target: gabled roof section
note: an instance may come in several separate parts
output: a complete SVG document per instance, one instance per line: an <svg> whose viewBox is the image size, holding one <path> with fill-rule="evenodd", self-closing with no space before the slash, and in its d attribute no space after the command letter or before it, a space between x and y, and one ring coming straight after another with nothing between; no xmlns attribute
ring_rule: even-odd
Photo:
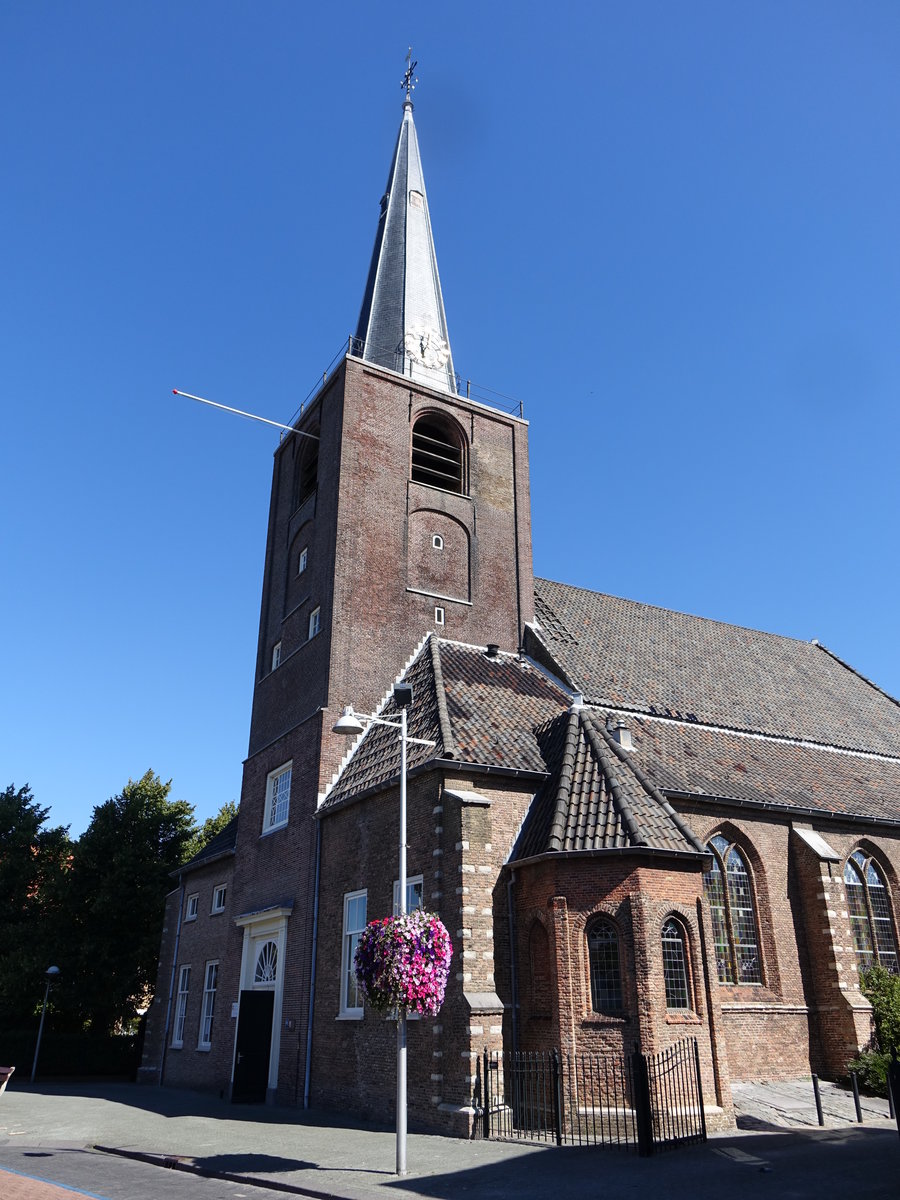
<svg viewBox="0 0 900 1200"><path fill-rule="evenodd" d="M237 814L192 858L171 874L176 875L181 872L196 869L218 859L234 853L236 841L239 814Z"/></svg>
<svg viewBox="0 0 900 1200"><path fill-rule="evenodd" d="M649 849L702 855L704 847L654 784L606 730L606 714L575 706L564 716L555 718L539 730L538 738L547 761L555 766L554 774L535 799L512 856L515 861L549 853L633 849Z"/></svg>
<svg viewBox="0 0 900 1200"><path fill-rule="evenodd" d="M457 389L423 174L411 103L407 98L384 198L356 335L355 351L365 360L406 375L430 387L455 394Z"/></svg>
<svg viewBox="0 0 900 1200"><path fill-rule="evenodd" d="M434 748L411 744L407 755L410 773L432 761L458 763L481 768L515 771L541 778L549 772L536 736L537 728L567 709L570 697L525 657L500 653L491 658L483 648L443 641L432 635L402 677L413 686L414 700L408 712L408 735L433 741ZM377 723L368 729L321 802L320 813L363 794L395 784L399 778L400 756L397 731ZM387 720L399 720L399 712L391 698L378 715Z"/></svg>
<svg viewBox="0 0 900 1200"><path fill-rule="evenodd" d="M538 627L527 631L526 647L579 691L589 703L741 731L748 731L845 748L900 755L900 705L819 645L679 613L551 581L535 579L535 603Z"/></svg>

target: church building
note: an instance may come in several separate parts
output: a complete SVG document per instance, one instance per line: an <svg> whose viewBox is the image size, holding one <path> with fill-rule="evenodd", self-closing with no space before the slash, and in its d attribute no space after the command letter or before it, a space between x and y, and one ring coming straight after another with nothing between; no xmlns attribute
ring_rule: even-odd
<svg viewBox="0 0 900 1200"><path fill-rule="evenodd" d="M394 683L410 684L406 903L437 912L453 939L451 976L441 1014L409 1022L410 1121L469 1137L483 1099L479 1065L486 1050L659 1051L687 1036L695 1038L709 1119L726 1128L732 1120L731 1081L839 1074L872 1031L858 971L876 962L897 971L900 906L900 705L826 648L533 577L527 421L465 394L454 371L413 111L408 89L356 334L275 451L249 743L238 817L183 869L169 899L139 1079L216 1091L238 1102L276 1101L389 1117L394 1105L395 1025L363 1006L352 971L353 951L366 922L397 911L400 751L395 730L374 723L352 743L332 730L344 707L395 718Z"/></svg>

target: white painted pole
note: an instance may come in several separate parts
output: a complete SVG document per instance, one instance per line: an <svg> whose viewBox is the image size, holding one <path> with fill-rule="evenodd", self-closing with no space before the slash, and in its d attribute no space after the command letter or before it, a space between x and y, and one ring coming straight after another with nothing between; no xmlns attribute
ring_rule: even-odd
<svg viewBox="0 0 900 1200"><path fill-rule="evenodd" d="M397 1046L396 1149L396 1174L403 1177L407 1172L407 1019L405 1007L401 1007L398 1013ZM402 706L401 711L400 827L399 842L399 915L406 915L407 909L406 884L407 796L407 708Z"/></svg>
<svg viewBox="0 0 900 1200"><path fill-rule="evenodd" d="M186 398L250 419L305 437L315 440L320 440L318 435L305 432L292 426L283 424L266 418L191 394L182 391L174 388L172 394Z"/></svg>

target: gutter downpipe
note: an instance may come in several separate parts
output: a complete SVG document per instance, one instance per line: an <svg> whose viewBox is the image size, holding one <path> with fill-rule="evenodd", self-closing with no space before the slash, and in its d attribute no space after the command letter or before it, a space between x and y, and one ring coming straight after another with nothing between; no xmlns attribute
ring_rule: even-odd
<svg viewBox="0 0 900 1200"><path fill-rule="evenodd" d="M510 947L511 1001L512 1009L511 1014L512 1048L514 1053L518 1051L518 997L517 974L517 961L515 949L515 924L513 898L513 889L515 881L515 871L511 868L507 886L508 920Z"/></svg>
<svg viewBox="0 0 900 1200"><path fill-rule="evenodd" d="M163 1085L163 1081L168 1047L173 993L177 966L184 905L185 885L181 871L179 877L180 892L178 917L174 947L163 1039L163 1050L159 1076L159 1086Z"/></svg>
<svg viewBox="0 0 900 1200"><path fill-rule="evenodd" d="M321 821L318 820L315 859L314 903L311 957L310 992L306 1046L306 1055L303 1104L304 1110L309 1108L311 1077L311 1056L313 1037L314 1003L316 974L318 920L319 908L319 879L320 871Z"/></svg>

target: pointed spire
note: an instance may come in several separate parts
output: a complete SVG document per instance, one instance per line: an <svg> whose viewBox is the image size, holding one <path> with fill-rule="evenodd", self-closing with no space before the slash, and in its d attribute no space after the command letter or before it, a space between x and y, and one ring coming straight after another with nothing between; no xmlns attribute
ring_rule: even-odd
<svg viewBox="0 0 900 1200"><path fill-rule="evenodd" d="M356 353L368 361L402 373L426 385L456 394L457 390L432 233L410 93L415 84L410 53L402 86L406 89L401 125L384 198L355 340Z"/></svg>

